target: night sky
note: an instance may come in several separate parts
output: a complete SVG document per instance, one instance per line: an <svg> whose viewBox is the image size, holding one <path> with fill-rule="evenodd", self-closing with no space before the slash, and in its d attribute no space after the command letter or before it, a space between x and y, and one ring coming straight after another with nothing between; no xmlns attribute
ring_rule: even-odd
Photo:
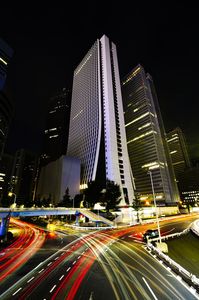
<svg viewBox="0 0 199 300"><path fill-rule="evenodd" d="M26 7L14 7L1 4L0 25L0 35L15 51L9 69L7 83L15 104L15 116L9 134L6 151L11 153L22 147L38 153L41 151L42 135L45 124L45 109L49 98L58 89L62 87L72 88L73 71L96 40L105 34L117 45L120 74L121 78L139 63L152 75L156 89L166 131L170 130L177 126L181 127L186 136L192 157L199 157L199 134L198 89L199 81L198 68L199 64L198 29L198 10L193 1L190 7L178 1L171 4L161 2L151 1L138 3L121 1L91 2L75 2L69 6L69 1L62 3L55 2L56 6L46 2L47 7L32 6L29 2Z"/></svg>

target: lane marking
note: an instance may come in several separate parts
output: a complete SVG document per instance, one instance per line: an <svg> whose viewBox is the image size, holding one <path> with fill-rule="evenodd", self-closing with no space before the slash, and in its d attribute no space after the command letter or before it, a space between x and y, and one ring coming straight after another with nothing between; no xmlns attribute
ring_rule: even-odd
<svg viewBox="0 0 199 300"><path fill-rule="evenodd" d="M57 257L53 260L57 260L59 258Z"/></svg>
<svg viewBox="0 0 199 300"><path fill-rule="evenodd" d="M51 261L48 265L47 263L47 266L51 265L52 263Z"/></svg>
<svg viewBox="0 0 199 300"><path fill-rule="evenodd" d="M41 269L38 273L41 273L44 269L45 268Z"/></svg>
<svg viewBox="0 0 199 300"><path fill-rule="evenodd" d="M31 278L26 282L28 283L34 279L36 277L33 277Z"/></svg>
<svg viewBox="0 0 199 300"><path fill-rule="evenodd" d="M74 265L76 263L76 259L72 264Z"/></svg>
<svg viewBox="0 0 199 300"><path fill-rule="evenodd" d="M78 259L82 256L80 254L80 257L79 255L77 259Z"/></svg>
<svg viewBox="0 0 199 300"><path fill-rule="evenodd" d="M53 290L54 290L56 286L55 284L50 291L51 294Z"/></svg>
<svg viewBox="0 0 199 300"><path fill-rule="evenodd" d="M72 268L70 267L65 271L67 272Z"/></svg>
<svg viewBox="0 0 199 300"><path fill-rule="evenodd" d="M13 296L17 294L22 288L21 286L19 289L12 294Z"/></svg>
<svg viewBox="0 0 199 300"><path fill-rule="evenodd" d="M144 277L142 277L143 280L151 293L155 300L159 300L158 299L155 295L153 291L149 285Z"/></svg>
<svg viewBox="0 0 199 300"><path fill-rule="evenodd" d="M63 274L59 279L61 281L64 276Z"/></svg>

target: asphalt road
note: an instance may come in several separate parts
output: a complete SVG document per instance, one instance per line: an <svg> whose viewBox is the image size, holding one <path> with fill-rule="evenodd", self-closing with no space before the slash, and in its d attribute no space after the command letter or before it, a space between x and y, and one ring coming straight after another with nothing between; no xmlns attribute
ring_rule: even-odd
<svg viewBox="0 0 199 300"><path fill-rule="evenodd" d="M42 256L37 262L37 267L32 263L26 264L24 275L14 284L10 284L10 288L6 287L6 291L0 294L0 299L47 299L55 299L59 300L66 299L97 300L105 299L109 300L116 299L120 300L123 299L173 299L199 299L199 296L192 294L188 287L166 267L153 257L146 251L142 242L142 233L149 228L155 228L156 226L152 224L135 226L125 229L113 230L98 232L91 234L83 234L79 239L68 244L68 240L63 237L50 240L49 250L54 253L46 258L44 254L37 254ZM188 217L161 222L161 234L173 233L184 229L199 216L188 216Z"/></svg>

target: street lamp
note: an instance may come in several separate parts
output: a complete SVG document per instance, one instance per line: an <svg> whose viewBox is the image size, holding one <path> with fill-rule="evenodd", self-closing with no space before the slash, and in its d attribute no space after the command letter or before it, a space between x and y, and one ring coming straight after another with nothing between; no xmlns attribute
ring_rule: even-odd
<svg viewBox="0 0 199 300"><path fill-rule="evenodd" d="M158 230L159 238L160 244L161 242L161 237L160 228L158 214L156 202L154 188L153 182L152 173L151 171L148 171L148 173L150 176L151 183L153 196L154 204L156 212L156 219Z"/></svg>
<svg viewBox="0 0 199 300"><path fill-rule="evenodd" d="M16 206L16 194L12 192L10 192L9 191L8 196L11 197L14 195L14 204L13 202L15 208Z"/></svg>

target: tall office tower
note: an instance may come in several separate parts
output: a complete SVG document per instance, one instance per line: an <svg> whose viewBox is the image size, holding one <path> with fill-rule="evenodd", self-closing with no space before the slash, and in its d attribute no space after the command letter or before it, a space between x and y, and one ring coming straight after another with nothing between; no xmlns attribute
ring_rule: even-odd
<svg viewBox="0 0 199 300"><path fill-rule="evenodd" d="M71 95L71 91L64 88L63 89L50 98L47 111L46 122L44 134L44 140L42 157L41 162L42 165L45 165L50 162L53 161L66 154L68 138L69 127L70 115Z"/></svg>
<svg viewBox="0 0 199 300"><path fill-rule="evenodd" d="M181 175L187 169L191 167L191 165L187 149L187 146L185 137L182 131L179 127L178 127L173 130L167 133L167 141L170 153L175 174L177 180L179 180L179 175Z"/></svg>
<svg viewBox="0 0 199 300"><path fill-rule="evenodd" d="M12 169L14 156L7 154L3 154L3 155L0 161L0 207L5 206L5 207L8 206L9 200L8 202L9 183Z"/></svg>
<svg viewBox="0 0 199 300"><path fill-rule="evenodd" d="M134 195L130 171L129 161L126 143L126 140L120 82L117 57L116 46L104 35L101 39L96 41L74 72L71 111L68 148L67 155L79 158L81 162L81 189L84 189L89 181L101 181L105 187L106 179L114 181L121 187L122 199L120 203L121 206L129 202L131 203Z"/></svg>
<svg viewBox="0 0 199 300"><path fill-rule="evenodd" d="M17 203L26 205L32 201L35 189L35 183L36 185L35 178L36 178L38 161L37 156L33 153L29 151L22 149L21 149L16 152L13 165L11 174L10 187L10 191L15 193L17 197Z"/></svg>
<svg viewBox="0 0 199 300"><path fill-rule="evenodd" d="M140 194L140 199L143 204L145 204L153 201L152 193L153 189L152 185L154 186L154 190L156 197L157 204L170 204L178 201L179 196L177 186L174 178L174 174L171 163L166 142L164 127L152 79L150 75L145 73L144 68L140 65L138 65L123 79L122 86L124 109L125 126L126 130L128 151L135 184L136 192ZM148 171L150 171L152 176L152 182Z"/></svg>
<svg viewBox="0 0 199 300"><path fill-rule="evenodd" d="M5 84L7 73L7 69L9 64L9 60L11 59L13 52L13 51L0 37L0 161L3 154L4 149L6 140L7 138L8 130L12 116L13 116L13 105L9 98L5 93L3 90Z"/></svg>
<svg viewBox="0 0 199 300"><path fill-rule="evenodd" d="M0 91L0 161L4 151L5 145L7 138L9 127L13 116L14 110L13 104L7 96L3 91Z"/></svg>
<svg viewBox="0 0 199 300"><path fill-rule="evenodd" d="M9 64L9 62L13 54L13 51L11 47L7 45L7 43L3 40L0 37L0 90L2 90L5 84L6 79L7 75L7 71Z"/></svg>

